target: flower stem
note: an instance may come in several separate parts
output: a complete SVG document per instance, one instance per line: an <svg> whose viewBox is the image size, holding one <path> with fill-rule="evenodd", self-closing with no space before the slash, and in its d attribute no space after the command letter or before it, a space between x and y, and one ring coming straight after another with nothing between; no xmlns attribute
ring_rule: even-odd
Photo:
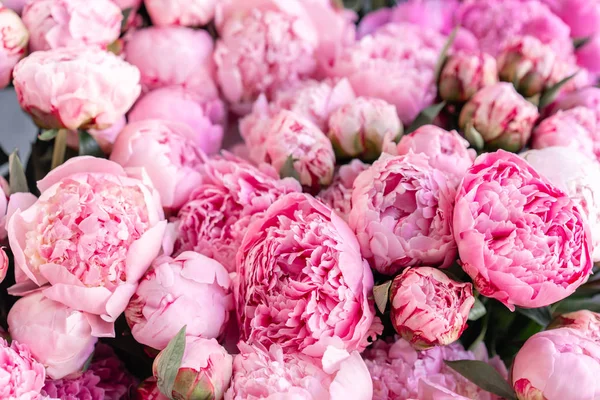
<svg viewBox="0 0 600 400"><path fill-rule="evenodd" d="M60 129L55 139L54 143L52 159L51 169L54 169L59 166L64 162L66 150L67 142L67 138L68 130L64 129Z"/></svg>

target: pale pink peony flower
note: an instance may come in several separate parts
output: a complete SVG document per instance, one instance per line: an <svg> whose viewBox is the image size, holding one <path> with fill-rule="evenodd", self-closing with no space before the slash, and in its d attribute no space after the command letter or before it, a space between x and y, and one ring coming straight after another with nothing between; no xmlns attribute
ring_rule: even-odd
<svg viewBox="0 0 600 400"><path fill-rule="evenodd" d="M29 44L31 51L49 50L63 47L98 46L105 49L118 38L121 32L122 13L120 8L110 0L38 0L29 2L24 8L22 15L23 21L31 35Z"/></svg>
<svg viewBox="0 0 600 400"><path fill-rule="evenodd" d="M132 400L168 400L168 398L161 393L158 388L156 378L152 377L142 382L135 391L133 395Z"/></svg>
<svg viewBox="0 0 600 400"><path fill-rule="evenodd" d="M5 340L0 338L0 398L10 400L39 400L40 396L40 392L44 384L45 374L43 365L36 361L32 356L27 346L20 344L15 340L9 345Z"/></svg>
<svg viewBox="0 0 600 400"><path fill-rule="evenodd" d="M26 54L29 35L27 29L17 14L10 9L0 3L0 90L9 85L12 80L12 73L15 66Z"/></svg>
<svg viewBox="0 0 600 400"><path fill-rule="evenodd" d="M453 226L463 270L471 276L478 291L485 296L495 298L512 310L517 306L532 308L545 306L561 300L569 295L588 278L592 267L592 247L590 229L583 211L562 191L536 172L528 163L516 155L502 151L480 155L465 176L457 194L454 215Z"/></svg>
<svg viewBox="0 0 600 400"><path fill-rule="evenodd" d="M214 47L213 40L207 31L180 27L151 27L138 30L127 37L125 48L125 60L139 68L141 75L141 83L145 91L167 86L181 86L193 92L206 93L218 93L214 79L215 68L212 56Z"/></svg>
<svg viewBox="0 0 600 400"><path fill-rule="evenodd" d="M343 218L347 221L351 208L352 191L354 182L360 173L367 169L369 165L364 163L357 159L353 159L349 164L343 165L336 171L332 184L328 187L319 192L317 198L330 207L335 211Z"/></svg>
<svg viewBox="0 0 600 400"><path fill-rule="evenodd" d="M554 321L546 329L567 328L575 329L583 336L600 344L600 314L586 310L580 310L574 312L563 314L554 319Z"/></svg>
<svg viewBox="0 0 600 400"><path fill-rule="evenodd" d="M143 0L154 26L159 26L178 25L195 27L205 25L213 19L218 0Z"/></svg>
<svg viewBox="0 0 600 400"><path fill-rule="evenodd" d="M261 218L270 205L287 193L300 192L301 188L296 180L289 178L280 180L275 170L265 164L257 168L242 160L226 154L208 159L203 168L203 181L191 195L188 202L182 207L177 217L177 240L175 244L175 252L195 251L217 260L230 272L235 272L235 257L250 223Z"/></svg>
<svg viewBox="0 0 600 400"><path fill-rule="evenodd" d="M450 344L458 339L466 327L469 313L475 301L471 284L454 281L438 269L426 267L407 268L399 275L394 278L390 290L390 302L391 306L390 317L395 330L416 349L426 349L434 346Z"/></svg>
<svg viewBox="0 0 600 400"><path fill-rule="evenodd" d="M498 397L484 391L445 365L443 361L470 360L478 360L486 362L494 367L504 377L508 376L506 368L499 358L488 359L485 348L475 353L465 350L458 342L447 346L442 346L423 351L417 351L411 347L409 343L402 339L398 339L394 344L388 344L381 340L377 342L363 354L373 381L373 400L391 400L408 399L431 400L446 400L450 399L465 400L471 399L482 400L500 400Z"/></svg>
<svg viewBox="0 0 600 400"><path fill-rule="evenodd" d="M201 95L179 87L166 87L151 91L143 96L134 106L128 116L129 122L133 122L154 119L160 119L175 122L185 123L194 130L198 142L202 143L201 148L206 152L210 154L218 152L221 148L224 131L223 127L226 117L226 112L224 104L219 98L217 92L206 93Z"/></svg>
<svg viewBox="0 0 600 400"><path fill-rule="evenodd" d="M215 339L207 339L187 336L185 340L185 348L181 364L178 370L170 398L182 399L191 393L200 393L207 398L222 399L225 392L229 386L232 374L232 365L233 359ZM161 361L164 352L160 352L154 361L153 368L154 377L160 380L165 378L158 374L157 366Z"/></svg>
<svg viewBox="0 0 600 400"><path fill-rule="evenodd" d="M255 221L247 231L237 256L238 283L235 289L235 293L242 340L269 346L274 343L280 345L285 353L298 352L313 356L321 356L329 344L338 345L350 352L363 350L367 345L374 319L374 308L371 296L373 277L367 262L362 258L356 237L340 216L319 201L306 194L293 193L282 197L269 208L262 219Z"/></svg>
<svg viewBox="0 0 600 400"><path fill-rule="evenodd" d="M358 157L366 161L376 160L380 155L386 141L396 141L402 136L403 126L396 111L396 107L383 100L374 98L359 97L349 103L338 108L330 117L328 134L337 156L343 158L353 158Z"/></svg>
<svg viewBox="0 0 600 400"><path fill-rule="evenodd" d="M426 155L431 166L445 173L449 180L457 187L467 170L473 163L477 153L472 149L468 149L469 143L455 131L448 131L433 125L425 125L411 133L402 137L395 150L398 155L404 155L411 152L416 153L422 153Z"/></svg>
<svg viewBox="0 0 600 400"><path fill-rule="evenodd" d="M488 54L481 52L466 52L460 51L450 56L444 65L439 80L439 96L446 101L455 102L466 102L481 89L487 86L490 86L498 82L498 74L496 60Z"/></svg>
<svg viewBox="0 0 600 400"><path fill-rule="evenodd" d="M13 339L28 346L34 357L46 367L48 377L52 379L59 379L71 375L76 375L82 371L86 362L93 353L97 338L92 336L92 328L86 315L45 297L41 292L36 292L19 299L11 309L8 316L9 331Z"/></svg>
<svg viewBox="0 0 600 400"><path fill-rule="evenodd" d="M231 281L227 271L219 262L194 252L184 252L174 259L167 257L159 257L153 264L153 268L146 273L125 311L125 315L133 336L138 342L158 350L163 350L176 335L181 327L187 324L186 335L207 338L217 338L224 330L233 306L233 297L231 293Z"/></svg>
<svg viewBox="0 0 600 400"><path fill-rule="evenodd" d="M203 163L203 152L205 144L190 127L182 123L159 120L147 120L131 123L120 133L114 146L110 159L124 167L130 176L142 179L143 174L147 174L153 185L160 194L162 207L172 210L178 210L188 199L190 194L202 181L200 168Z"/></svg>
<svg viewBox="0 0 600 400"><path fill-rule="evenodd" d="M516 152L520 151L526 144L530 138L533 127L539 115L537 108L516 92L514 86L506 81L484 88L475 94L463 108L460 115L459 124L462 130L468 135L471 128L480 136L486 149L491 151L501 149Z"/></svg>
<svg viewBox="0 0 600 400"><path fill-rule="evenodd" d="M571 37L576 38L585 38L590 36L597 32L600 25L600 2L597 0L543 0L543 2L549 6L551 10L565 22L569 26Z"/></svg>
<svg viewBox="0 0 600 400"><path fill-rule="evenodd" d="M17 284L10 289L11 294L20 295L41 286L46 297L86 314L92 325L93 334L100 337L115 335L112 324L125 308L129 299L135 292L138 282L160 249L166 225L158 193L139 180L127 177L125 171L117 163L91 157L75 157L51 172L37 184L42 194L35 202L21 200L12 207L15 211L8 223L9 240L15 259L15 274Z"/></svg>
<svg viewBox="0 0 600 400"><path fill-rule="evenodd" d="M280 346L273 344L268 350L260 345L252 346L240 341L239 346L241 353L234 357L232 385L225 395L225 400L251 400L285 398L300 400L342 400L346 399L361 400L372 400L372 384L369 373L358 351L349 352L329 346L321 358L313 358L300 353L286 354Z"/></svg>
<svg viewBox="0 0 600 400"><path fill-rule="evenodd" d="M137 68L123 61L115 55L96 48L85 48L65 48L35 52L18 63L14 70L14 84L21 107L30 114L39 127L47 129L105 129L117 123L133 104L142 90L139 84L140 75Z"/></svg>
<svg viewBox="0 0 600 400"><path fill-rule="evenodd" d="M600 373L600 344L581 336L576 330L567 328L559 328L538 333L527 340L515 358L512 369L512 382L517 395L520 400L572 400L595 399L600 396L600 385L597 380Z"/></svg>
<svg viewBox="0 0 600 400"><path fill-rule="evenodd" d="M409 153L402 156L392 156L385 153L369 168L356 178L352 195L352 207L349 217L349 225L357 235L363 255L378 272L388 275L393 275L405 267L422 265L448 267L454 260L456 253L456 245L452 236L451 223L455 189L452 183L445 177L444 172L431 167L426 156L422 154Z"/></svg>

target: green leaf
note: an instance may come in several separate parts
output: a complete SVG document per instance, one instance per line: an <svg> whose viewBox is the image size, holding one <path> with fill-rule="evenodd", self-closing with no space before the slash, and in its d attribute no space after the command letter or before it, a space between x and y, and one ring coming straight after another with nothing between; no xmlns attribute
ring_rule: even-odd
<svg viewBox="0 0 600 400"><path fill-rule="evenodd" d="M442 70L447 60L447 55L457 35L460 26L456 26L452 31L448 37L447 41L442 49L437 61L435 69L435 82L438 82Z"/></svg>
<svg viewBox="0 0 600 400"><path fill-rule="evenodd" d="M385 313L388 301L389 295L389 291L392 283L392 279L380 285L378 285L373 288L373 292L376 306L381 313Z"/></svg>
<svg viewBox="0 0 600 400"><path fill-rule="evenodd" d="M435 119L443 109L446 104L445 100L440 103L437 103L422 110L406 131L406 135L413 132L422 126L432 124Z"/></svg>
<svg viewBox="0 0 600 400"><path fill-rule="evenodd" d="M94 356L94 352L93 351L85 362L82 369L82 372L84 372L88 370L90 366Z"/></svg>
<svg viewBox="0 0 600 400"><path fill-rule="evenodd" d="M362 6L362 4L361 0L342 0L342 3L345 8L351 9L357 12L361 10Z"/></svg>
<svg viewBox="0 0 600 400"><path fill-rule="evenodd" d="M484 140L480 133L474 128L470 121L465 128L465 137L470 144L475 150L480 151L484 148L485 144Z"/></svg>
<svg viewBox="0 0 600 400"><path fill-rule="evenodd" d="M279 172L281 178L290 177L291 177L299 181L300 181L300 177L298 173L294 168L294 164L296 160L291 156L289 156Z"/></svg>
<svg viewBox="0 0 600 400"><path fill-rule="evenodd" d="M25 193L29 192L29 189L25 173L23 167L16 150L9 156L9 182L10 190L11 194L18 193Z"/></svg>
<svg viewBox="0 0 600 400"><path fill-rule="evenodd" d="M482 361L472 360L461 360L459 361L444 361L448 366L484 390L506 399L509 400L517 400L516 395L513 389L505 379L501 376L499 372L490 365Z"/></svg>
<svg viewBox="0 0 600 400"><path fill-rule="evenodd" d="M122 31L126 30L129 19L130 16L133 10L134 9L130 7L122 10L122 14L123 20L122 18L121 31Z"/></svg>
<svg viewBox="0 0 600 400"><path fill-rule="evenodd" d="M486 315L487 311L484 305L479 298L476 298L473 306L469 313L468 320L473 321L475 321Z"/></svg>
<svg viewBox="0 0 600 400"><path fill-rule="evenodd" d="M162 393L172 399L173 388L182 360L185 348L186 324L169 343L165 349L159 354L159 359L156 367L157 375L157 386Z"/></svg>
<svg viewBox="0 0 600 400"><path fill-rule="evenodd" d="M558 95L561 88L573 78L576 76L579 71L578 71L563 79L557 83L553 86L545 90L542 94L540 98L538 108L542 109L546 106L554 101Z"/></svg>
<svg viewBox="0 0 600 400"><path fill-rule="evenodd" d="M559 302L554 312L562 314L580 310L588 310L594 312L600 312L600 294L591 297L585 298L568 298Z"/></svg>
<svg viewBox="0 0 600 400"><path fill-rule="evenodd" d="M97 157L104 158L106 157L96 141L88 132L81 130L78 131L79 139L79 155L81 156L85 155Z"/></svg>
<svg viewBox="0 0 600 400"><path fill-rule="evenodd" d="M44 141L50 141L54 139L58 134L59 130L57 129L49 129L47 130L43 130L41 134L38 137L39 140Z"/></svg>
<svg viewBox="0 0 600 400"><path fill-rule="evenodd" d="M576 50L586 45L592 38L591 36L587 37L579 38L574 38L573 41L573 45L575 49Z"/></svg>
<svg viewBox="0 0 600 400"><path fill-rule="evenodd" d="M541 326L544 327L548 325L552 319L552 315L551 311L549 307L531 308L530 309L517 307L516 311L534 321Z"/></svg>

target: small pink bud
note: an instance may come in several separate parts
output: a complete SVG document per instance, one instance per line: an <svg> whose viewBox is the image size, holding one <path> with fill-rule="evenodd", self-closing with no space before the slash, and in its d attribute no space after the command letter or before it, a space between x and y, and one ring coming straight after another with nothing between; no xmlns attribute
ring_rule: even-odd
<svg viewBox="0 0 600 400"><path fill-rule="evenodd" d="M442 99L447 101L460 103L468 101L475 93L484 87L492 85L498 82L496 61L493 57L486 53L475 53L459 52L449 57L442 70L439 83L439 94Z"/></svg>

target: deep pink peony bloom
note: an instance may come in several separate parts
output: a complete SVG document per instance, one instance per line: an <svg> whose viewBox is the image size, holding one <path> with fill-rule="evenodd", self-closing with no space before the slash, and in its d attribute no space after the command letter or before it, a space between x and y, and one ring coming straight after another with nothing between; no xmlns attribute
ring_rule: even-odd
<svg viewBox="0 0 600 400"><path fill-rule="evenodd" d="M447 345L457 340L467 326L468 315L475 301L471 284L454 281L438 269L426 267L405 269L400 275L395 277L390 289L390 298L391 308L390 317L395 330L416 349L424 349L439 345Z"/></svg>
<svg viewBox="0 0 600 400"><path fill-rule="evenodd" d="M112 0L96 0L92 1L84 0L37 0L28 3L23 9L22 18L30 33L30 50L34 51L54 49L62 47L85 46L99 46L105 48L119 38L121 31L122 11Z"/></svg>
<svg viewBox="0 0 600 400"><path fill-rule="evenodd" d="M402 156L383 155L369 168L356 178L352 195L352 207L349 217L349 224L357 235L363 255L378 272L388 275L393 275L405 267L422 265L448 267L454 260L456 253L456 245L452 236L451 223L455 191L454 185L445 177L443 172L431 167L426 156L422 154L409 153Z"/></svg>
<svg viewBox="0 0 600 400"><path fill-rule="evenodd" d="M115 124L129 109L138 97L141 90L139 83L140 75L137 68L123 61L113 54L91 47L74 47L35 52L18 63L14 70L14 84L21 107L30 114L39 127L49 129L105 129Z"/></svg>
<svg viewBox="0 0 600 400"><path fill-rule="evenodd" d="M181 27L150 27L133 32L127 39L125 47L125 60L139 68L141 75L141 84L146 91L172 85L184 87L193 92L206 93L216 93L217 89L214 80L214 62L212 58L214 46L213 39L205 30L197 30Z"/></svg>
<svg viewBox="0 0 600 400"><path fill-rule="evenodd" d="M239 345L241 353L235 356L233 367L234 371L232 385L225 395L225 400L251 400L285 398L300 400L342 400L346 399L361 400L370 400L372 396L372 382L364 362L356 350L351 353L328 346L322 358L313 358L300 353L286 354L280 346L273 344L268 350L262 346L251 346L241 341Z"/></svg>
<svg viewBox="0 0 600 400"><path fill-rule="evenodd" d="M280 180L275 170L265 164L257 168L242 160L226 154L209 158L203 168L203 182L191 195L188 202L181 209L177 217L177 240L175 244L176 254L185 251L195 251L217 260L230 272L235 271L235 257L244 236L251 222L262 217L267 208L280 197L288 193L300 192L301 188L296 180L289 178Z"/></svg>
<svg viewBox="0 0 600 400"><path fill-rule="evenodd" d="M219 262L194 252L185 252L174 259L167 257L159 257L153 264L153 268L146 273L127 308L125 314L133 336L138 342L158 350L163 350L181 327L187 324L186 335L207 338L217 338L224 330L233 306L233 297L231 291L231 281L226 269Z"/></svg>
<svg viewBox="0 0 600 400"><path fill-rule="evenodd" d="M282 197L269 208L263 218L254 222L245 235L237 257L238 284L235 291L242 340L269 346L273 343L281 346L286 353L300 352L312 356L321 356L328 345L333 344L341 346L348 351L361 350L367 347L371 326L374 320L374 308L370 293L373 285L373 277L367 262L362 258L356 238L346 223L332 210L309 195L294 193Z"/></svg>
<svg viewBox="0 0 600 400"><path fill-rule="evenodd" d="M349 164L343 165L336 171L332 184L318 194L317 198L337 212L343 218L347 221L351 208L353 184L360 173L367 169L369 165L364 163L357 159L353 159Z"/></svg>
<svg viewBox="0 0 600 400"><path fill-rule="evenodd" d="M0 338L0 398L10 400L39 400L41 390L44 384L45 374L43 365L36 361L32 356L27 346L20 344L16 341L12 341L10 345L3 339Z"/></svg>
<svg viewBox="0 0 600 400"><path fill-rule="evenodd" d="M13 69L18 62L23 58L26 52L29 38L29 34L25 26L17 14L9 8L3 7L0 2L0 89L4 88L11 82Z"/></svg>
<svg viewBox="0 0 600 400"><path fill-rule="evenodd" d="M37 184L42 194L31 206L22 201L14 206L15 212L8 222L9 242L15 258L16 285L10 289L11 294L18 295L42 285L46 297L87 314L91 321L94 335L109 336L114 334L112 324L122 312L136 289L138 281L159 252L166 225L158 193L137 179L128 178L124 170L116 163L91 157L75 157L51 172Z"/></svg>
<svg viewBox="0 0 600 400"><path fill-rule="evenodd" d="M200 167L203 163L203 155L202 150L206 150L204 141L188 126L182 123L159 120L148 120L130 123L119 135L109 159L123 166L129 175L141 179L146 173L159 194L164 208L178 210L188 199L190 194L202 181Z"/></svg>
<svg viewBox="0 0 600 400"><path fill-rule="evenodd" d="M597 0L543 0L543 2L549 6L551 10L565 22L569 26L571 37L576 38L585 38L590 36L597 32L600 25L600 2Z"/></svg>
<svg viewBox="0 0 600 400"><path fill-rule="evenodd" d="M208 24L213 19L218 0L145 0L144 3L154 26L160 26L177 25L194 27Z"/></svg>
<svg viewBox="0 0 600 400"><path fill-rule="evenodd" d="M426 155L431 166L445 173L449 180L457 186L468 169L473 163L477 153L472 149L468 149L469 143L455 131L448 131L433 125L424 125L408 135L403 136L397 146L396 151L397 155L404 155L411 152L416 153L422 153Z"/></svg>
<svg viewBox="0 0 600 400"><path fill-rule="evenodd" d="M527 340L515 358L512 369L512 381L518 398L524 400L535 400L539 399L554 400L572 400L595 399L600 396L600 386L598 379L600 372L600 344L581 336L576 330L567 328L559 328L538 333Z"/></svg>
<svg viewBox="0 0 600 400"><path fill-rule="evenodd" d="M574 312L563 314L556 318L554 320L548 327L548 329L567 328L575 329L583 336L600 344L600 314L586 310L580 310Z"/></svg>
<svg viewBox="0 0 600 400"><path fill-rule="evenodd" d="M133 122L154 119L159 119L186 124L190 126L196 134L198 142L202 143L201 148L209 154L215 153L220 150L223 138L223 126L226 116L225 106L218 96L218 92L210 91L201 95L179 87L166 87L151 91L142 97L135 105L129 114L129 122Z"/></svg>
<svg viewBox="0 0 600 400"><path fill-rule="evenodd" d="M528 163L517 156L503 151L481 155L465 176L457 195L454 213L454 233L458 246L463 269L471 276L478 291L485 296L495 298L512 310L517 306L533 308L545 306L561 300L569 295L588 278L592 267L592 247L590 229L583 212L568 196L533 169Z"/></svg>
<svg viewBox="0 0 600 400"><path fill-rule="evenodd" d="M222 399L225 392L229 386L232 374L232 365L233 359L215 339L207 339L187 336L185 340L185 348L181 364L177 373L174 384L171 398L184 399L191 393L200 393L207 398ZM161 351L154 361L153 368L154 377L159 380L165 378L159 375L157 367L163 354Z"/></svg>
<svg viewBox="0 0 600 400"><path fill-rule="evenodd" d="M442 70L439 81L439 96L446 101L455 102L466 102L481 89L487 86L490 86L498 82L498 74L496 61L493 57L486 53L480 52L465 52L461 51L449 56Z"/></svg>
<svg viewBox="0 0 600 400"><path fill-rule="evenodd" d="M465 400L471 399L484 400L500 400L499 398L481 389L445 365L443 361L468 360L480 360L488 363L498 370L501 375L507 376L507 369L499 358L488 359L486 350L484 346L477 354L466 350L458 343L447 346L442 346L423 351L415 351L406 340L400 339L392 344L388 344L381 340L377 342L363 354L373 381L373 400L408 399L431 400L446 400L450 399Z"/></svg>
<svg viewBox="0 0 600 400"><path fill-rule="evenodd" d="M600 74L600 34L596 34L584 45L578 49L577 49L575 53L578 65L586 69L589 73L597 78Z"/></svg>

